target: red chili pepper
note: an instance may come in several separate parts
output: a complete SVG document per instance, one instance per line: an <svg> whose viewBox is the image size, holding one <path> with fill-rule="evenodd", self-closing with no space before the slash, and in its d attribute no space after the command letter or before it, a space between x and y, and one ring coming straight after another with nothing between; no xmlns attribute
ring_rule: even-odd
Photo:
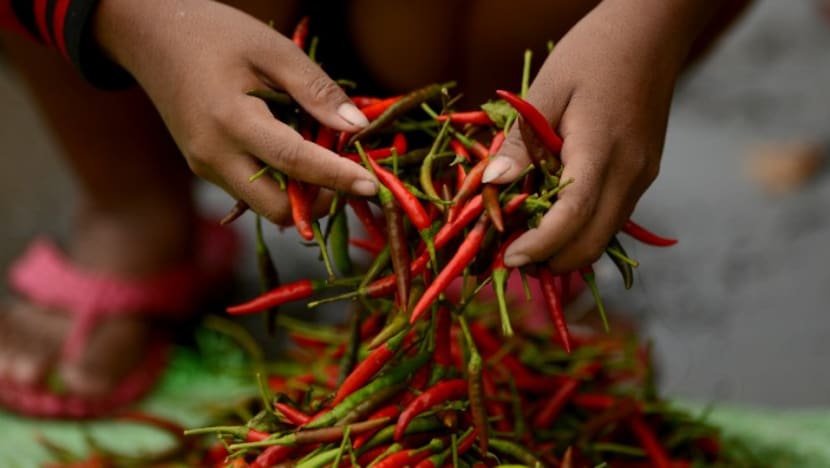
<svg viewBox="0 0 830 468"><path fill-rule="evenodd" d="M463 186L464 181L467 176L467 172L462 164L456 164L456 171L455 184L456 190ZM451 211L448 217L448 221L452 221L454 216ZM460 207L456 205L452 205L450 209L455 209L459 211Z"/></svg>
<svg viewBox="0 0 830 468"><path fill-rule="evenodd" d="M384 313L371 313L361 324L359 334L361 342L367 340L379 332L383 327L386 317Z"/></svg>
<svg viewBox="0 0 830 468"><path fill-rule="evenodd" d="M385 444L371 449L363 453L359 456L357 460L359 466L367 466L375 460L390 450L391 444Z"/></svg>
<svg viewBox="0 0 830 468"><path fill-rule="evenodd" d="M406 151L407 144L404 138L404 140L393 141L393 146L367 150L365 152L368 158L376 161L385 159L391 157L393 153L393 150L399 155ZM355 153L341 153L341 156L359 163L362 161L359 154ZM404 148L402 152L400 148Z"/></svg>
<svg viewBox="0 0 830 468"><path fill-rule="evenodd" d="M375 241L385 245L386 237L384 234L382 225L372 212L366 200L364 199L350 197L347 198L347 202L364 228L374 242Z"/></svg>
<svg viewBox="0 0 830 468"><path fill-rule="evenodd" d="M393 96L395 97L386 98L364 107L361 110L369 121L374 120L384 113L387 109L400 100L403 96Z"/></svg>
<svg viewBox="0 0 830 468"><path fill-rule="evenodd" d="M456 139L451 139L449 145L450 149L459 157L464 159L466 161L470 162L470 156L468 151L466 147L460 141Z"/></svg>
<svg viewBox="0 0 830 468"><path fill-rule="evenodd" d="M306 414L301 411L283 403L278 402L274 404L275 409L281 413L289 423L299 426L305 425L311 420L311 416Z"/></svg>
<svg viewBox="0 0 830 468"><path fill-rule="evenodd" d="M305 192L302 183L293 179L289 179L287 183L287 192L291 207L292 218L297 231L304 240L310 241L314 239L314 235L311 224L312 222L311 201Z"/></svg>
<svg viewBox="0 0 830 468"><path fill-rule="evenodd" d="M635 239L648 245L660 247L666 247L675 245L678 241L676 239L666 238L658 235L646 229L640 225L629 219L624 225L621 230Z"/></svg>
<svg viewBox="0 0 830 468"><path fill-rule="evenodd" d="M485 160L489 158L490 154L487 147L486 147L481 143L473 139L470 144L469 148L468 148L470 152L480 160Z"/></svg>
<svg viewBox="0 0 830 468"><path fill-rule="evenodd" d="M529 194L525 193L521 193L511 196L505 204L503 210L502 210L504 215L510 215L519 210L523 204L528 198Z"/></svg>
<svg viewBox="0 0 830 468"><path fill-rule="evenodd" d="M469 111L465 112L454 112L447 115L440 115L436 117L436 121L443 122L449 119L452 123L462 125L468 124L481 126L492 125L494 124L487 113L484 111Z"/></svg>
<svg viewBox="0 0 830 468"><path fill-rule="evenodd" d="M361 109L366 107L377 103L381 101L381 99L377 97L365 96L351 96L350 98L355 105L356 106Z"/></svg>
<svg viewBox="0 0 830 468"><path fill-rule="evenodd" d="M411 338L407 330L405 330L372 351L364 360L360 362L343 382L336 392L332 405L336 405L354 392L359 389L375 375L384 365L390 361L395 354L405 342L408 335Z"/></svg>
<svg viewBox="0 0 830 468"><path fill-rule="evenodd" d="M555 276L546 265L539 265L539 281L545 300L546 305L560 342L569 355L571 351L571 341L567 323L565 320L562 305L562 298L555 284Z"/></svg>
<svg viewBox="0 0 830 468"><path fill-rule="evenodd" d="M484 208L495 229L500 232L504 232L504 226L501 207L499 201L499 187L492 184L485 184L482 193Z"/></svg>
<svg viewBox="0 0 830 468"><path fill-rule="evenodd" d="M582 380L576 377L569 377L559 388L555 394L547 401L536 416L534 423L535 428L549 428L558 414L576 393L582 382ZM584 375L590 376L594 374L601 368L601 364L597 363L591 363L580 372Z"/></svg>
<svg viewBox="0 0 830 468"><path fill-rule="evenodd" d="M430 443L420 448L405 450L393 454L385 458L373 466L380 468L397 468L403 466L415 466L423 460L437 452L440 452L444 447L444 442L440 439L433 439Z"/></svg>
<svg viewBox="0 0 830 468"><path fill-rule="evenodd" d="M376 411L369 416L366 420L372 420L386 418L393 420L398 417L401 411L401 407L397 404L391 404ZM364 445L374 436L374 434L381 430L379 426L378 428L366 432L355 437L353 444L354 449L358 449Z"/></svg>
<svg viewBox="0 0 830 468"><path fill-rule="evenodd" d="M378 254L383 250L385 242L383 243L379 243L375 241L363 239L356 239L352 238L354 239L349 239L349 244L364 250L374 255Z"/></svg>
<svg viewBox="0 0 830 468"><path fill-rule="evenodd" d="M667 453L652 430L645 422L640 415L636 415L630 420L630 425L632 430L642 446L649 458L653 467L658 468L671 468L672 465L669 460Z"/></svg>
<svg viewBox="0 0 830 468"><path fill-rule="evenodd" d="M323 126L322 125L318 131L317 136L315 142L318 145L327 149L331 149L334 147L335 139L335 131L328 127Z"/></svg>
<svg viewBox="0 0 830 468"><path fill-rule="evenodd" d="M467 174L462 185L458 190L452 200L453 203L457 205L461 204L476 193L481 185L484 171L486 168L489 160L485 159L486 160L479 161Z"/></svg>
<svg viewBox="0 0 830 468"><path fill-rule="evenodd" d="M439 249L445 246L448 242L462 231L467 225L480 216L484 209L482 194L478 194L465 203L453 220L443 225L435 235L434 240L435 248Z"/></svg>
<svg viewBox="0 0 830 468"><path fill-rule="evenodd" d="M305 336L296 331L289 331L288 335L291 340L295 342L298 346L311 348L312 349L322 350L326 348L329 344L329 343L318 339L313 337Z"/></svg>
<svg viewBox="0 0 830 468"><path fill-rule="evenodd" d="M548 121L533 105L516 95L508 91L503 90L499 90L495 93L507 102L517 110L520 115L524 118L534 131L536 135L543 144L545 148L555 154L560 153L563 145L562 139L555 132Z"/></svg>
<svg viewBox="0 0 830 468"><path fill-rule="evenodd" d="M301 19L297 24L293 32L292 37L292 41L301 49L305 50L306 41L309 31L309 17L307 16Z"/></svg>
<svg viewBox="0 0 830 468"><path fill-rule="evenodd" d="M233 306L227 307L226 312L232 315L244 315L258 312L296 300L308 298L315 292L325 287L326 285L325 281L305 279L277 287L247 302Z"/></svg>
<svg viewBox="0 0 830 468"><path fill-rule="evenodd" d="M618 403L617 397L605 394L589 393L583 393L573 397L572 401L574 405L584 409L595 410L606 410L612 407Z"/></svg>
<svg viewBox="0 0 830 468"><path fill-rule="evenodd" d="M431 227L431 220L418 199L412 194L398 177L380 166L378 163L370 159L369 162L378 179L393 195L414 226L420 231Z"/></svg>
<svg viewBox="0 0 830 468"><path fill-rule="evenodd" d="M472 429L469 433L464 436L457 444L457 454L460 456L464 454L472 448L474 442L478 435L476 429Z"/></svg>
<svg viewBox="0 0 830 468"><path fill-rule="evenodd" d="M399 132L393 137L392 148L394 148L398 155L402 155L407 152L408 146L408 142L405 135Z"/></svg>
<svg viewBox="0 0 830 468"><path fill-rule="evenodd" d="M486 405L488 413L494 417L494 424L497 430L501 432L510 432L513 430L511 422L508 418L508 410L502 403L497 400L498 396L497 388L492 376L489 372L483 372L482 379L484 393L487 398Z"/></svg>
<svg viewBox="0 0 830 468"><path fill-rule="evenodd" d="M467 393L467 382L463 379L455 379L440 382L419 395L404 409L399 418L395 427L394 436L394 440L398 441L402 440L405 431L410 422L421 413L441 403L465 397Z"/></svg>
<svg viewBox="0 0 830 468"><path fill-rule="evenodd" d="M505 134L503 130L499 130L494 136L492 140L488 151L490 155L494 155L499 151L503 144L505 140Z"/></svg>
<svg viewBox="0 0 830 468"><path fill-rule="evenodd" d="M410 389L409 395L411 394L413 399L417 395L410 390L420 391L427 385L432 370L427 367L422 367L414 374L411 380L409 385ZM408 395L405 395L401 401L404 404L408 404L411 399L407 398Z"/></svg>
<svg viewBox="0 0 830 468"><path fill-rule="evenodd" d="M336 152L339 153L345 148L348 142L352 135L352 133L343 131L339 133L337 140L335 148Z"/></svg>
<svg viewBox="0 0 830 468"><path fill-rule="evenodd" d="M278 464L288 459L295 450L295 447L284 445L275 445L267 448L248 466L251 468L268 468Z"/></svg>
<svg viewBox="0 0 830 468"><path fill-rule="evenodd" d="M488 227L488 217L482 216L459 247L456 253L429 286L416 304L412 311L410 318L410 323L414 323L430 306L449 285L463 270L471 261L475 256L482 243Z"/></svg>
<svg viewBox="0 0 830 468"><path fill-rule="evenodd" d="M433 357L437 366L442 366L449 369L453 365L450 348L451 334L451 315L449 310L441 306L438 311L435 329L435 347Z"/></svg>

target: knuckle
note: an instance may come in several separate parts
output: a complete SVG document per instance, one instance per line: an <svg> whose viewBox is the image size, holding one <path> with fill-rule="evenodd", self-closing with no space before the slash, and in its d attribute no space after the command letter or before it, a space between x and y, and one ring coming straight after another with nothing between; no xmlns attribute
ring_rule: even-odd
<svg viewBox="0 0 830 468"><path fill-rule="evenodd" d="M642 171L643 177L647 184L649 185L656 180L659 175L660 171L660 165L658 162L650 161L645 164Z"/></svg>
<svg viewBox="0 0 830 468"><path fill-rule="evenodd" d="M605 244L598 242L593 242L586 246L585 246L582 257L585 260L582 262L584 265L591 264L597 261L601 258L605 251Z"/></svg>
<svg viewBox="0 0 830 468"><path fill-rule="evenodd" d="M265 203L258 211L259 214L278 226L285 227L291 225L292 220L288 208L285 203Z"/></svg>
<svg viewBox="0 0 830 468"><path fill-rule="evenodd" d="M308 91L311 99L317 103L324 103L335 99L340 95L341 91L337 84L328 77L322 74L315 77L308 83Z"/></svg>
<svg viewBox="0 0 830 468"><path fill-rule="evenodd" d="M575 198L571 198L566 201L564 199L559 201L561 209L566 219L575 220L587 220L593 213L593 209L587 199L583 197Z"/></svg>
<svg viewBox="0 0 830 468"><path fill-rule="evenodd" d="M300 166L303 149L303 141L298 138L286 138L279 142L276 146L274 155L277 160L279 165L277 168L283 170L290 171Z"/></svg>

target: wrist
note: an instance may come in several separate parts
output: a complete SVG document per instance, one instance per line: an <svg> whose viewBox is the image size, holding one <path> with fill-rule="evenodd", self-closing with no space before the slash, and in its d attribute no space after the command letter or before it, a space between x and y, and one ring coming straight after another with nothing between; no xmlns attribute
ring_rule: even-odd
<svg viewBox="0 0 830 468"><path fill-rule="evenodd" d="M179 2L167 0L143 0L139 2L132 0L100 0L91 23L92 28L91 33L93 39L105 57L124 68L140 82L141 66L149 55L156 53L157 45L153 39L156 35L151 33L151 28L159 26L160 19L164 14L164 6Z"/></svg>

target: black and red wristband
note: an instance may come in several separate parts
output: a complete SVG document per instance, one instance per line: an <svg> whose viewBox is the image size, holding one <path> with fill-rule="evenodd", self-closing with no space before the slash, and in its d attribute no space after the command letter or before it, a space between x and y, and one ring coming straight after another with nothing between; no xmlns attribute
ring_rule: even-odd
<svg viewBox="0 0 830 468"><path fill-rule="evenodd" d="M104 56L92 39L90 32L91 19L98 0L11 0L11 5L20 23L36 38L45 44L53 47L76 66L87 80L97 87L106 88L120 88L130 83L131 79L126 72Z"/></svg>

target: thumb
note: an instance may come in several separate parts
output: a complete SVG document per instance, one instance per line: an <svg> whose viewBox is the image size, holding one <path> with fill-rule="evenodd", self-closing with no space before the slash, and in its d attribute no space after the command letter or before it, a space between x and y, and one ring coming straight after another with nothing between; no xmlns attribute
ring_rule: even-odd
<svg viewBox="0 0 830 468"><path fill-rule="evenodd" d="M482 182L487 183L495 183L499 184L511 182L518 178L524 169L530 162L528 155L528 150L522 137L518 125L517 121L509 131L501 148L491 160L485 169L482 178Z"/></svg>
<svg viewBox="0 0 830 468"><path fill-rule="evenodd" d="M369 124L368 119L351 101L339 85L334 81L298 47L286 37L279 35L278 50L275 54L272 46L265 54L269 58L260 60L255 64L265 76L287 92L307 111L324 125L339 131L355 132Z"/></svg>

